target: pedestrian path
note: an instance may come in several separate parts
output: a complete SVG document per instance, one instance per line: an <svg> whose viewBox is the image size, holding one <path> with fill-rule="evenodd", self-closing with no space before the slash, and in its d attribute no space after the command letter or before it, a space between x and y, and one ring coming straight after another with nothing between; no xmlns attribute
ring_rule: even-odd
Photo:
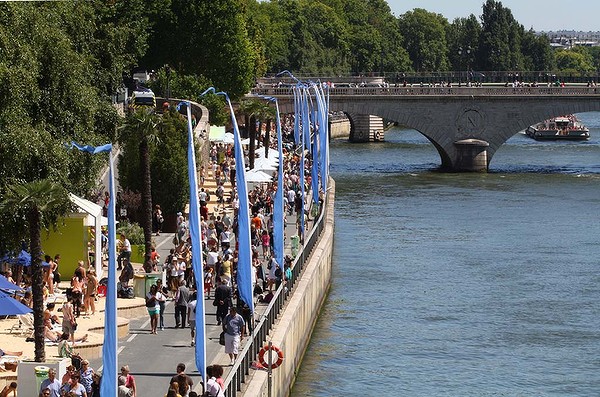
<svg viewBox="0 0 600 397"><path fill-rule="evenodd" d="M175 328L174 309L172 302L167 303L165 315L166 329L155 335L150 335L149 318L146 313L144 298L117 299L119 328L126 330L128 325L129 333L119 339L119 365L128 364L133 375L138 378L138 396L164 395L167 390L170 377L175 374L175 367L180 362L185 363L188 368L187 372L198 386L200 378L194 362L194 349L191 345L191 336L188 328ZM100 357L103 340L104 314L104 298L100 297L97 303L97 313L93 316L82 316L78 321L78 330L76 335L88 334L88 341L75 346L75 352L80 351L83 357L90 359L91 368L102 369L102 361ZM207 364L222 364L225 370L224 379L230 370L229 357L224 353L224 349L218 342L221 327L216 324L216 311L211 300L205 300L206 326L206 354ZM24 336L20 333L10 331L19 321L15 319L0 320L1 349L9 347L11 351L23 351L23 358L33 358L34 343L26 342ZM208 175L203 187L210 192L211 199L208 204L209 215L217 216L223 212L234 213L231 204L226 201L224 205L218 206L215 190L217 185L209 170ZM158 236L153 236L156 249L161 257L161 263L165 261L173 244L174 233L162 233ZM296 235L295 215L289 215L287 219L285 253L291 253L291 236ZM255 321L261 318L268 305L256 302L255 307ZM47 357L56 357L58 352L56 346L46 346ZM3 378L9 381L14 380L16 373L0 373L0 386ZM228 182L224 184L226 200L230 196L231 186ZM145 274L140 264L133 264L137 275ZM61 306L61 295L56 295L57 309ZM66 282L62 288L69 287ZM159 272L156 276L163 277ZM247 337L244 342L252 339Z"/></svg>

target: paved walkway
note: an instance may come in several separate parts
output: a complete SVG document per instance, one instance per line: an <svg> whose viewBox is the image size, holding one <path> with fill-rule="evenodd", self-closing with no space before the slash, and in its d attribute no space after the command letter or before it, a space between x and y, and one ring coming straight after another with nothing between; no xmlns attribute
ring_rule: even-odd
<svg viewBox="0 0 600 397"><path fill-rule="evenodd" d="M168 388L170 377L175 374L176 365L181 362L186 364L187 372L194 380L195 385L199 386L200 376L196 369L194 348L190 344L191 338L189 329L174 328L174 307L171 301L167 302L165 310L165 330L153 336L149 330L149 317L128 314L120 310L127 307L138 307L137 313L145 311L144 298L117 299L119 322L130 321L128 335L119 341L119 366L128 364L137 381L138 396L151 396L164 395ZM224 348L217 342L222 328L216 325L215 309L212 305L212 300L205 300L206 324L206 352L207 364L222 364L225 370L224 379L230 369L229 358L224 352ZM97 313L93 316L82 316L78 321L78 329L76 337L88 333L88 342L77 345L75 349L94 346L100 351L103 340L102 329L104 322L104 297L97 302ZM33 359L34 346L33 342L25 342L25 336L16 332L10 333L10 329L17 324L19 320L0 320L1 349L23 351L23 358ZM173 247L172 241L175 233L163 233L153 237L162 263L169 254L169 250ZM296 234L295 225L295 215L288 216L286 231L286 253L291 253L291 236ZM208 205L210 213L214 213L216 207L215 182L208 177L203 187L210 191L211 201ZM260 318L267 306L266 304L255 303L255 319ZM97 370L102 368L102 358L91 358L91 367ZM53 346L46 346L46 357L57 357L57 348ZM0 373L0 386L3 378L7 381L13 380L15 373ZM134 266L137 274L144 274L140 264ZM57 311L63 299L61 295L57 299ZM225 197L229 195L229 182L227 185ZM232 208L226 205L225 210L232 213Z"/></svg>

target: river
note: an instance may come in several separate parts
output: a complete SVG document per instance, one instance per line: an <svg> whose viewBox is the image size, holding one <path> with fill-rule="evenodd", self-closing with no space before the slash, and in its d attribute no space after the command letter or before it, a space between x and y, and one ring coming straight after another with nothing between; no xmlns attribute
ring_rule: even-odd
<svg viewBox="0 0 600 397"><path fill-rule="evenodd" d="M331 174L336 179L335 231L333 275L330 293L323 308L292 393L292 397L311 396L592 396L600 394L600 245L597 240L600 235L600 112L577 115L592 131L588 142L538 142L518 133L497 151L486 174L457 174L436 172L441 160L433 146L416 131L396 128L386 134L386 143L354 144L339 139L331 143Z"/></svg>

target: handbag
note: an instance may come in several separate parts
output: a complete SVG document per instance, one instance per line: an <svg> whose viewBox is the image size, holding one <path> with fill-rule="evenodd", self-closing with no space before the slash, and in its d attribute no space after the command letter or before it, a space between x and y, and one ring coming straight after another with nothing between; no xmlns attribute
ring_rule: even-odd
<svg viewBox="0 0 600 397"><path fill-rule="evenodd" d="M224 346L225 344L225 331L221 332L221 333L219 337L219 344Z"/></svg>

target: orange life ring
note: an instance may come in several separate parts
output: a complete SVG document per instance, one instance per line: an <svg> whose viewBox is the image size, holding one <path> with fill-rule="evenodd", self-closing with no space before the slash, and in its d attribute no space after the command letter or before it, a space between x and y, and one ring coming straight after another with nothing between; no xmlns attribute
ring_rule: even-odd
<svg viewBox="0 0 600 397"><path fill-rule="evenodd" d="M269 368L273 369L277 368L282 364L284 356L283 352L277 347L273 345L269 346L265 345L259 352L258 358L261 365L265 367L265 368ZM270 349L277 354L277 361L271 365L268 364L265 359L265 355Z"/></svg>

